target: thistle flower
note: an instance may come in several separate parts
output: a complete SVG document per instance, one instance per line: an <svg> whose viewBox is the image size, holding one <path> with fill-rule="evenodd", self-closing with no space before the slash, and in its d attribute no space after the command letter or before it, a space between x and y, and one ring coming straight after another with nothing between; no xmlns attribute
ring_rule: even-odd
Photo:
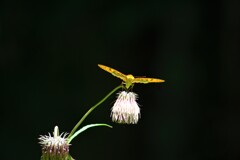
<svg viewBox="0 0 240 160"><path fill-rule="evenodd" d="M140 116L140 109L136 101L137 97L137 94L132 92L120 91L122 92L118 93L118 97L112 108L111 114L112 120L113 122L131 124L135 124L137 123Z"/></svg>
<svg viewBox="0 0 240 160"><path fill-rule="evenodd" d="M40 143L42 147L42 155L41 160L70 160L71 158L71 156L69 154L69 145L67 141L67 138L65 138L67 134L68 133L61 133L59 136L59 131L58 126L55 126L53 134L53 137L49 132L49 135L42 135L39 137Z"/></svg>

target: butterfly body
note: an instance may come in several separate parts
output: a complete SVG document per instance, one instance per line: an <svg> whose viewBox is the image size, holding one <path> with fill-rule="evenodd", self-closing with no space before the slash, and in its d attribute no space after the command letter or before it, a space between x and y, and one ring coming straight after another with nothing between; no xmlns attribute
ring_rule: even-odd
<svg viewBox="0 0 240 160"><path fill-rule="evenodd" d="M126 81L124 81L125 85L125 87L128 89L131 85L132 87L132 85L134 82L135 77L133 75L129 74L130 75L126 75Z"/></svg>
<svg viewBox="0 0 240 160"><path fill-rule="evenodd" d="M143 84L152 83L160 83L165 82L164 80L155 78L138 77L136 78L131 74L126 75L114 69L104 65L98 64L99 67L104 70L110 73L114 76L119 78L122 79L125 85L126 89L130 88L135 83L145 83Z"/></svg>

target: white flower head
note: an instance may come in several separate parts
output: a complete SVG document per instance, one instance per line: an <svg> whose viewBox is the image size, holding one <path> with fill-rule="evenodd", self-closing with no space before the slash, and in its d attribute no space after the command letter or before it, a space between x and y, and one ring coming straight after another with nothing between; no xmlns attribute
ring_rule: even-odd
<svg viewBox="0 0 240 160"><path fill-rule="evenodd" d="M140 117L140 109L136 101L137 97L137 94L132 92L121 91L118 95L117 99L112 108L111 114L112 120L113 122L131 124L136 124L138 121Z"/></svg>
<svg viewBox="0 0 240 160"><path fill-rule="evenodd" d="M53 136L52 137L50 133L47 135L42 135L39 137L40 143L42 147L42 158L43 160L48 159L57 159L55 160L61 159L65 159L69 154L69 148L70 144L68 144L67 140L68 139L64 137L66 137L67 133L61 133L59 136L59 130L57 126L55 126L53 134Z"/></svg>

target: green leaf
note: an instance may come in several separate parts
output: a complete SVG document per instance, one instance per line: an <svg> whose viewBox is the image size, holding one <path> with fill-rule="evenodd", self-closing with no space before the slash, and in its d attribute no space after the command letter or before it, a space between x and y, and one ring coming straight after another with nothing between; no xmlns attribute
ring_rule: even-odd
<svg viewBox="0 0 240 160"><path fill-rule="evenodd" d="M88 125L87 125L83 127L77 131L70 137L69 136L68 143L69 143L77 136L81 133L89 128L100 126L105 126L111 128L113 127L107 124L90 124Z"/></svg>

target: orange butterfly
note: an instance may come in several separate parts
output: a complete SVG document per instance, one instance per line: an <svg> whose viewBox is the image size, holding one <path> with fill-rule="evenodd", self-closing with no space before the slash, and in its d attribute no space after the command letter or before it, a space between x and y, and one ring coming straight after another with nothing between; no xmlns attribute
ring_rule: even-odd
<svg viewBox="0 0 240 160"><path fill-rule="evenodd" d="M123 80L126 88L127 89L135 83L145 83L143 84L152 83L160 83L165 82L165 80L154 78L150 78L140 77L136 78L132 75L130 74L126 75L114 69L104 65L98 64L99 67L104 70L110 73L114 76L119 78Z"/></svg>

